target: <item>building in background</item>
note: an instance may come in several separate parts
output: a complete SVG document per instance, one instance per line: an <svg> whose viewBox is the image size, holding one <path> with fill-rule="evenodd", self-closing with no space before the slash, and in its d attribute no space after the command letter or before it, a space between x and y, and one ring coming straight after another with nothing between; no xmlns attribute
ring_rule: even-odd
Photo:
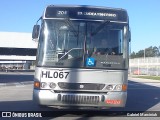
<svg viewBox="0 0 160 120"><path fill-rule="evenodd" d="M37 60L36 59L37 44L38 43L32 40L32 35L31 33L27 33L11 32L0 32L0 70L17 69L33 69L33 61Z"/></svg>

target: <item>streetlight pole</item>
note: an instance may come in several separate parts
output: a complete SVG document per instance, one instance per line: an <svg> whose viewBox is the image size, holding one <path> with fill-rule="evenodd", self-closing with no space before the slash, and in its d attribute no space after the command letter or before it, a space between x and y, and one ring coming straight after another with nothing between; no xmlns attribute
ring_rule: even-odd
<svg viewBox="0 0 160 120"><path fill-rule="evenodd" d="M144 50L144 61L145 59L145 48Z"/></svg>

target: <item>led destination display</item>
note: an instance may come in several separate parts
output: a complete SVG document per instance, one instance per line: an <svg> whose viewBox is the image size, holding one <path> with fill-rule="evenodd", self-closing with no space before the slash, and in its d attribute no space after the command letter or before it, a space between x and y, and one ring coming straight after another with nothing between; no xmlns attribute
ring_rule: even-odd
<svg viewBox="0 0 160 120"><path fill-rule="evenodd" d="M47 7L45 14L45 18L67 18L74 19L78 19L82 20L80 19L97 20L109 20L118 21L127 22L128 16L127 17L127 12L125 10L121 9L115 9L107 8L109 9L104 8L106 9L100 8L102 9L89 7L87 8L82 6L76 7L65 7L53 6L49 6L51 7Z"/></svg>

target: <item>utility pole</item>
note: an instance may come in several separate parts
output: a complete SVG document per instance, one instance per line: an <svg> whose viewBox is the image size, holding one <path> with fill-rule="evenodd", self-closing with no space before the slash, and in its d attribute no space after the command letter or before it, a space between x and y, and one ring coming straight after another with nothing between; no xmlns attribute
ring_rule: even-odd
<svg viewBox="0 0 160 120"><path fill-rule="evenodd" d="M144 50L144 61L145 59L145 48Z"/></svg>

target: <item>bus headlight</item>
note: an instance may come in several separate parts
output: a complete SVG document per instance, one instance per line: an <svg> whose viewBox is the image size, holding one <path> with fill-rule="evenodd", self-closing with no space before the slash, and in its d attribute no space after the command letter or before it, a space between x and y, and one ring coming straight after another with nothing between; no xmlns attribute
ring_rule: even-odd
<svg viewBox="0 0 160 120"><path fill-rule="evenodd" d="M49 83L45 82L41 82L41 88L44 89L54 89L56 86L56 84L52 82Z"/></svg>
<svg viewBox="0 0 160 120"><path fill-rule="evenodd" d="M121 85L116 85L114 89L116 91L126 91L127 89L127 85L125 84Z"/></svg>
<svg viewBox="0 0 160 120"><path fill-rule="evenodd" d="M122 85L116 85L114 90L119 91L123 90L122 89Z"/></svg>
<svg viewBox="0 0 160 120"><path fill-rule="evenodd" d="M50 89L51 88L55 88L56 86L56 84L52 82L49 84Z"/></svg>
<svg viewBox="0 0 160 120"><path fill-rule="evenodd" d="M126 91L127 89L127 85L125 84L121 84L117 85L107 85L105 89L109 91Z"/></svg>
<svg viewBox="0 0 160 120"><path fill-rule="evenodd" d="M41 88L46 88L47 87L47 83L45 82L41 82Z"/></svg>
<svg viewBox="0 0 160 120"><path fill-rule="evenodd" d="M113 90L113 85L107 85L106 88L106 90L110 90L109 91Z"/></svg>

